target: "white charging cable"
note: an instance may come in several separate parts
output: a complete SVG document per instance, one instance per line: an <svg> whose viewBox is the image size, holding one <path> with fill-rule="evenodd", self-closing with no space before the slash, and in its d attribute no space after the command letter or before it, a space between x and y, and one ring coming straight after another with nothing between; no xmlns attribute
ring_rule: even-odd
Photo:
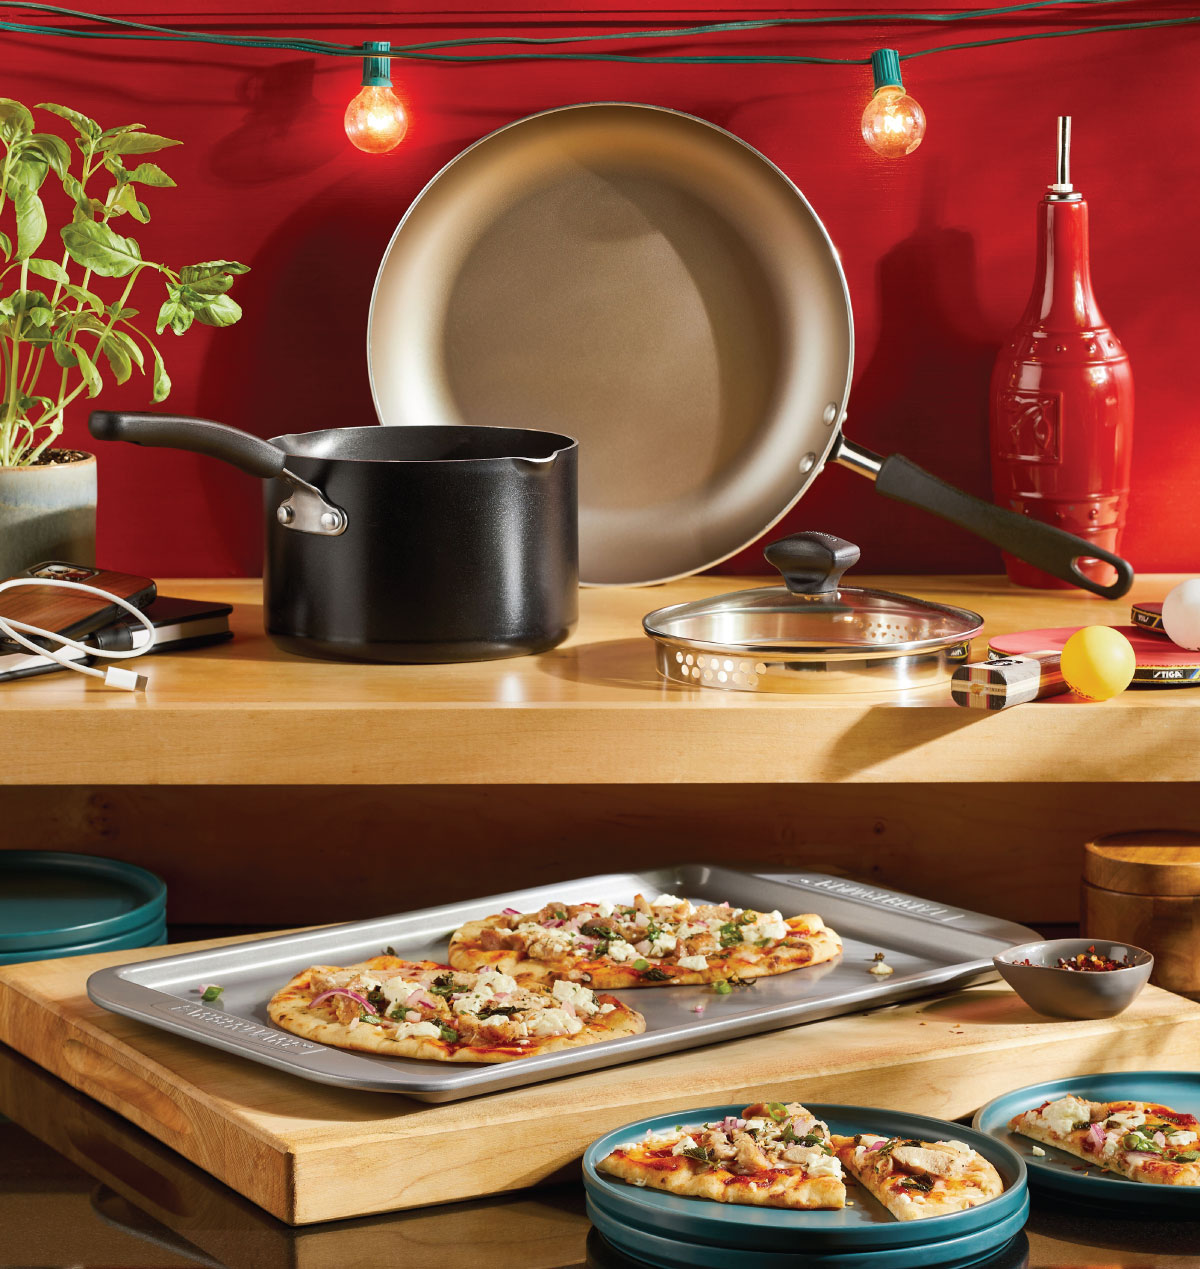
<svg viewBox="0 0 1200 1269"><path fill-rule="evenodd" d="M103 670L85 665L70 659L53 649L40 646L24 636L29 635L54 641L62 647L107 659L128 659L147 653L154 647L157 636L153 625L143 612L127 601L103 589L72 581L37 577L16 577L0 582L0 592L22 586L49 586L85 592L104 599L124 609L144 626L148 634L148 641L139 647L123 650L97 648L72 639L60 633L0 615L0 634L39 656L56 662L64 668L102 679L106 685L131 690L145 690L147 678L133 670L110 665Z"/></svg>

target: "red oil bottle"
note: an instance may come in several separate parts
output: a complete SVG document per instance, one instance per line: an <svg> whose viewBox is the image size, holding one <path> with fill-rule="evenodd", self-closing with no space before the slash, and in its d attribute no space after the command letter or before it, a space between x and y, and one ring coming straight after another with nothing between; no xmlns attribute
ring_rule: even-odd
<svg viewBox="0 0 1200 1269"><path fill-rule="evenodd" d="M1037 260L1032 295L1023 316L998 356L991 382L990 430L994 500L999 504L1070 532L1118 554L1127 509L1133 416L1133 384L1129 359L1099 309L1091 287L1087 204L1071 185L1069 173L1070 117L1059 117L1058 177L1038 206ZM1068 585L1007 554L1004 559L1010 581L1024 586L1057 587ZM1114 575L1107 565L1080 561L1081 570L1105 582Z"/></svg>

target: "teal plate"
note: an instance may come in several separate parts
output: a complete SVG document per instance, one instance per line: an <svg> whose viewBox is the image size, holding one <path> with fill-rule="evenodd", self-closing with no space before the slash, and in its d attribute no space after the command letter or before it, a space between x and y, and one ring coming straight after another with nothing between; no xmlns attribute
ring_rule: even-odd
<svg viewBox="0 0 1200 1269"><path fill-rule="evenodd" d="M602 1210L588 1197L587 1215L601 1235L621 1252L658 1269L964 1269L990 1259L1009 1245L1020 1233L1029 1215L1029 1198L1026 1190L1019 1207L1002 1220L974 1232L933 1242L891 1248L867 1247L854 1251L811 1251L808 1244L794 1244L791 1250L749 1250L669 1237L626 1225ZM926 1222L895 1222L904 1225L920 1225Z"/></svg>
<svg viewBox="0 0 1200 1269"><path fill-rule="evenodd" d="M122 950L130 950L157 946L166 943L166 927L164 918L158 915L147 925L121 933L111 938L88 943L46 948L32 948L11 952L0 952L0 965L21 963Z"/></svg>
<svg viewBox="0 0 1200 1269"><path fill-rule="evenodd" d="M0 953L18 952L31 947L47 954L50 948L95 943L148 925L155 919L165 919L166 887L162 880L145 869L124 862L77 854L23 851L0 851Z"/></svg>
<svg viewBox="0 0 1200 1269"><path fill-rule="evenodd" d="M1018 1211L1027 1211L1027 1178L1022 1158L1013 1148L969 1127L919 1115L845 1105L806 1103L807 1108L836 1134L849 1135L862 1131L932 1140L961 1140L994 1164L1004 1184L1005 1193L985 1204L956 1213L915 1221L899 1221L861 1187L851 1187L852 1205L837 1211L798 1211L717 1203L635 1186L601 1174L595 1165L617 1147L641 1138L647 1131L671 1131L678 1125L695 1126L741 1113L742 1105L710 1107L644 1119L610 1132L587 1147L583 1162L583 1181L593 1206L625 1227L731 1249L794 1251L798 1243L811 1250L843 1253L851 1249L922 1248L994 1227Z"/></svg>
<svg viewBox="0 0 1200 1269"><path fill-rule="evenodd" d="M1127 1099L1156 1102L1200 1117L1200 1071L1135 1071L1086 1075L1033 1084L1001 1096L986 1104L974 1117L973 1126L997 1142L1016 1149L1028 1164L1030 1184L1080 1202L1114 1208L1169 1210L1181 1216L1200 1217L1200 1188L1140 1183L1088 1166L1075 1156L1009 1131L1008 1122L1019 1113L1072 1092L1097 1102ZM1033 1156L1032 1149L1036 1144L1047 1152L1044 1157Z"/></svg>

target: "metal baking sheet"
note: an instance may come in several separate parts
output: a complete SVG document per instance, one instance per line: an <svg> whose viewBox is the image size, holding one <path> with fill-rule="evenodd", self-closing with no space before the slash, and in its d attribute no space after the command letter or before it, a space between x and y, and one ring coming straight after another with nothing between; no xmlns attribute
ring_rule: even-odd
<svg viewBox="0 0 1200 1269"><path fill-rule="evenodd" d="M995 977L991 955L1037 937L1025 927L896 892L818 873L758 875L695 863L651 871L589 877L413 912L101 970L88 978L88 995L98 1005L148 1024L301 1077L338 1086L399 1093L429 1102L449 1101L878 1006ZM512 907L529 913L552 901L629 903L638 891L652 899L661 893L791 915L815 911L844 938L844 951L837 961L758 980L757 984L720 997L706 986L636 989L618 993L647 1018L643 1034L495 1065L460 1065L360 1054L310 1042L273 1026L265 1012L270 997L297 972L313 964L349 965L393 948L402 958L446 961L449 935L462 924ZM882 980L865 972L876 951L884 951L895 972ZM218 1004L201 1004L198 987L214 982L225 988Z"/></svg>

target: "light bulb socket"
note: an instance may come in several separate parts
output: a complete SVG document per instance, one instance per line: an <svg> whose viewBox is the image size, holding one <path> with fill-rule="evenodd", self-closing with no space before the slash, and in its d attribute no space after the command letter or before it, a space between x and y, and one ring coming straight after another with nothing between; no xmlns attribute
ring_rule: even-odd
<svg viewBox="0 0 1200 1269"><path fill-rule="evenodd" d="M390 65L390 58L373 55L368 55L363 58L362 86L391 86ZM365 42L362 49L369 54L387 53L391 49L390 41Z"/></svg>
<svg viewBox="0 0 1200 1269"><path fill-rule="evenodd" d="M882 87L891 86L904 87L901 74L899 52L894 49L878 49L871 54L871 64L874 80L874 91L879 91Z"/></svg>

